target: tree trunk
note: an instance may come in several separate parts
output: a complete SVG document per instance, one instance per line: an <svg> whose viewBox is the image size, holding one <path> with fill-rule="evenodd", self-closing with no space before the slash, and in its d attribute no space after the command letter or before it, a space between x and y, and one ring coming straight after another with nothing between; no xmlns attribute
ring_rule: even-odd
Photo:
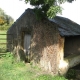
<svg viewBox="0 0 80 80"><path fill-rule="evenodd" d="M68 69L73 67L79 64L80 62L80 54L73 54L75 55L71 55L67 57L60 63L59 68L59 74L61 75L65 75L67 73Z"/></svg>

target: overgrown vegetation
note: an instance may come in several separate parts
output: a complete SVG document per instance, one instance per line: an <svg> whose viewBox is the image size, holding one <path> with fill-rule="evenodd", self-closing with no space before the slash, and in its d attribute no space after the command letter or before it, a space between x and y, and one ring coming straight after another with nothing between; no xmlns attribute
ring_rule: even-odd
<svg viewBox="0 0 80 80"><path fill-rule="evenodd" d="M73 0L25 0L26 3L30 2L31 5L34 6L34 10L36 14L36 15L39 19L48 18L52 18L58 14L61 13L62 9L60 6L60 4L61 4L67 1L70 2L75 1Z"/></svg>
<svg viewBox="0 0 80 80"><path fill-rule="evenodd" d="M69 69L66 75L67 78L70 79L76 79L76 70L72 69Z"/></svg>

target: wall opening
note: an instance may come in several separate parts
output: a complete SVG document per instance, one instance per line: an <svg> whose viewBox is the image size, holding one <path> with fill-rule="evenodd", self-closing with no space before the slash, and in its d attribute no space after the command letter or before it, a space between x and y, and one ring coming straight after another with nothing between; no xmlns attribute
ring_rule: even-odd
<svg viewBox="0 0 80 80"><path fill-rule="evenodd" d="M66 57L70 55L80 53L80 36L72 36L68 37L65 37L64 50L64 56Z"/></svg>
<svg viewBox="0 0 80 80"><path fill-rule="evenodd" d="M73 36L69 37L65 37L64 50L64 57L66 57L70 55L77 54L79 54L80 52L80 36ZM80 70L80 64L77 65L69 69Z"/></svg>

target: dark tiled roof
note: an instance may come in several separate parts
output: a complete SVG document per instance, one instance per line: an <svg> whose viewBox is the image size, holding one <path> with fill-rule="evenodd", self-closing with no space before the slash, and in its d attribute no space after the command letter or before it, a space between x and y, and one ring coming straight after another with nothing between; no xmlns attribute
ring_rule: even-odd
<svg viewBox="0 0 80 80"><path fill-rule="evenodd" d="M74 22L69 19L63 17L57 16L53 19L49 19L53 22L54 22L59 25L58 31L59 30L61 36L75 36L80 35L80 25L78 25L78 24Z"/></svg>

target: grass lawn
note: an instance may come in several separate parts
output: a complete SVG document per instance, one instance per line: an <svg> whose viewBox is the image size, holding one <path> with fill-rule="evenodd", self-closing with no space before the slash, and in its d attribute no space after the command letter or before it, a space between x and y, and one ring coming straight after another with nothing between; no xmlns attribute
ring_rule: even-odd
<svg viewBox="0 0 80 80"><path fill-rule="evenodd" d="M22 62L17 62L15 58L14 59L13 55L8 52L7 54L1 55L0 56L0 80L68 80L63 77L58 77L60 76L54 77L52 76L43 72L41 69L36 66L37 67L32 67L32 66L30 63L26 63L26 64Z"/></svg>
<svg viewBox="0 0 80 80"><path fill-rule="evenodd" d="M11 52L5 53L1 53L0 51L0 80L68 80L63 77L58 76L54 77L48 74L47 74L44 72L39 68L37 66L33 67L32 67L31 63L29 63L17 62L13 55L14 54L9 53ZM7 32L5 31L0 31L0 34L4 34ZM6 38L6 36L4 35L0 35L0 38ZM1 51L1 47L4 47L7 46L3 44L2 46L0 43L0 49ZM1 40L3 41L0 41L1 42L6 42L6 40Z"/></svg>

